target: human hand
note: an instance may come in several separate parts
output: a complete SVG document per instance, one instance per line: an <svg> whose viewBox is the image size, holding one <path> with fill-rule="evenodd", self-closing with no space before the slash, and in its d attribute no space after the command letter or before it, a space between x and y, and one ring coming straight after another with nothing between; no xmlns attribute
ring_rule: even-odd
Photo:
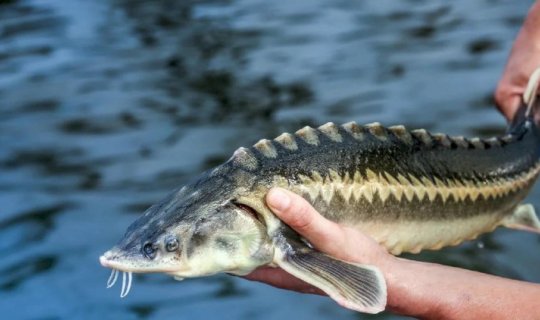
<svg viewBox="0 0 540 320"><path fill-rule="evenodd" d="M284 189L276 188L270 190L266 197L267 204L280 219L296 231L312 244L316 249L333 257L342 260L355 263L374 265L384 271L396 258L391 255L372 238L354 229L339 225L323 217L302 197ZM280 268L264 267L256 270L245 277L247 279L266 283L279 288L301 292L325 295L321 290L287 273Z"/></svg>
<svg viewBox="0 0 540 320"><path fill-rule="evenodd" d="M275 188L268 193L266 199L268 205L280 219L299 233L317 249L335 258L351 262L374 265L380 269L385 277L388 291L387 310L412 317L431 319L485 319L529 318L533 314L540 314L540 306L537 302L540 295L540 285L511 280L462 269L435 264L397 258L391 255L371 238L354 229L339 225L322 217L307 201L291 192ZM278 268L263 267L244 277L250 280L263 282L279 288L301 292L325 295L322 291Z"/></svg>
<svg viewBox="0 0 540 320"><path fill-rule="evenodd" d="M530 77L534 70L540 67L540 2L537 2L531 9L515 41L502 76L497 86L494 97L496 105L506 118L511 122L520 104L521 98L525 90Z"/></svg>

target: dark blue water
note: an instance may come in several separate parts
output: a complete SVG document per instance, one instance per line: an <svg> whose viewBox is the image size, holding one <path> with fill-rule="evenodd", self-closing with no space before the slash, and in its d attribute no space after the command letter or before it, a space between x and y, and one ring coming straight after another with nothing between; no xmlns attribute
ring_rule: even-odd
<svg viewBox="0 0 540 320"><path fill-rule="evenodd" d="M326 298L292 293L231 277L221 276L177 282L163 275L135 276L133 290L126 299L119 299L119 288L104 289L109 270L99 267L98 256L118 240L128 226L145 208L195 175L227 159L236 148L308 125L355 120L360 123L379 121L388 125L399 124L455 134L491 136L504 130L504 119L492 108L491 95L501 73L509 48L531 1L381 1L300 0L292 1L239 0L221 1L74 1L0 0L0 263L0 317L7 319L289 319L359 319L365 316L343 309ZM530 281L540 281L540 237L522 232L501 230L459 247L414 257ZM536 187L528 198L540 208L540 187ZM386 313L378 318L397 318Z"/></svg>

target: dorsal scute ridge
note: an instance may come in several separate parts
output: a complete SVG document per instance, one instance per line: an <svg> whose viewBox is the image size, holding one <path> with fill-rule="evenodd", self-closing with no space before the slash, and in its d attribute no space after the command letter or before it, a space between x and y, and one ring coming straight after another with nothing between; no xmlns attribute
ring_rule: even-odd
<svg viewBox="0 0 540 320"><path fill-rule="evenodd" d="M411 131L411 134L417 138L422 144L427 145L432 145L433 141L433 139L431 135L427 130L423 129L416 129Z"/></svg>
<svg viewBox="0 0 540 320"><path fill-rule="evenodd" d="M296 131L295 134L298 137L306 143L310 145L317 146L319 145L319 139L317 131L311 127L307 126L304 127Z"/></svg>
<svg viewBox="0 0 540 320"><path fill-rule="evenodd" d="M256 149L263 155L268 158L276 158L277 156L277 151L274 145L271 140L266 139L262 139L252 146Z"/></svg>
<svg viewBox="0 0 540 320"><path fill-rule="evenodd" d="M257 159L250 149L244 147L240 147L234 152L229 161L235 165L243 168L247 170L254 170L258 168L259 163Z"/></svg>
<svg viewBox="0 0 540 320"><path fill-rule="evenodd" d="M446 134L440 133L434 133L436 134L432 134L433 139L439 144L447 148L451 148L452 144L451 138Z"/></svg>
<svg viewBox="0 0 540 320"><path fill-rule="evenodd" d="M361 141L365 139L365 132L364 128L353 121L346 123L341 126L344 130L356 140Z"/></svg>
<svg viewBox="0 0 540 320"><path fill-rule="evenodd" d="M294 151L298 149L298 147L295 136L289 133L282 133L282 134L274 139L277 142L283 147L291 151Z"/></svg>
<svg viewBox="0 0 540 320"><path fill-rule="evenodd" d="M326 137L333 141L338 143L343 141L343 139L339 131L339 127L332 122L329 122L325 124L318 127L318 130L323 133Z"/></svg>
<svg viewBox="0 0 540 320"><path fill-rule="evenodd" d="M294 152L298 150L300 142L312 146L320 146L322 139L336 143L342 143L348 134L353 140L361 142L370 136L380 141L397 140L407 145L418 143L428 147L441 147L449 149L486 149L504 146L512 136L494 137L486 139L474 138L466 138L462 136L451 136L441 133L431 133L424 129L408 130L404 125L397 125L386 127L377 122L367 124L362 126L353 121L340 125L330 122L322 125L315 129L309 126L306 126L298 130L294 134L288 133L283 133L272 140L263 139L256 143L253 147L263 155L268 158L276 158L279 150Z"/></svg>
<svg viewBox="0 0 540 320"><path fill-rule="evenodd" d="M372 123L366 124L365 126L371 135L380 140L387 140L388 136L387 133L387 129L384 127L378 122L374 122Z"/></svg>

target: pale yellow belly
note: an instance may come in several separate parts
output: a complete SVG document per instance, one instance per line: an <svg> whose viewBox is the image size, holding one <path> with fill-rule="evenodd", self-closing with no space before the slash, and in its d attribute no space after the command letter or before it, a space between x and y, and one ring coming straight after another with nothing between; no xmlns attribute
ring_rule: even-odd
<svg viewBox="0 0 540 320"><path fill-rule="evenodd" d="M371 236L388 250L392 254L397 255L403 252L408 252L417 253L424 249L431 249L436 250L448 245L457 245L463 241L476 238L479 234L491 231L501 224L502 219L501 215L493 214L488 215L486 214L463 219L457 219L445 221L407 221L385 222L363 222L352 226Z"/></svg>

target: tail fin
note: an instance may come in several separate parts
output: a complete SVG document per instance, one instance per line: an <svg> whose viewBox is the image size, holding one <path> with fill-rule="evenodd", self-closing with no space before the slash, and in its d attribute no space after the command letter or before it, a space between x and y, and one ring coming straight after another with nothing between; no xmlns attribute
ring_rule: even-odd
<svg viewBox="0 0 540 320"><path fill-rule="evenodd" d="M522 98L521 106L519 107L509 128L509 132L514 132L520 127L527 121L530 121L534 123L534 119L540 111L540 100L537 99L538 95L538 90L540 86L540 68L537 68L532 74L529 79L527 86Z"/></svg>

